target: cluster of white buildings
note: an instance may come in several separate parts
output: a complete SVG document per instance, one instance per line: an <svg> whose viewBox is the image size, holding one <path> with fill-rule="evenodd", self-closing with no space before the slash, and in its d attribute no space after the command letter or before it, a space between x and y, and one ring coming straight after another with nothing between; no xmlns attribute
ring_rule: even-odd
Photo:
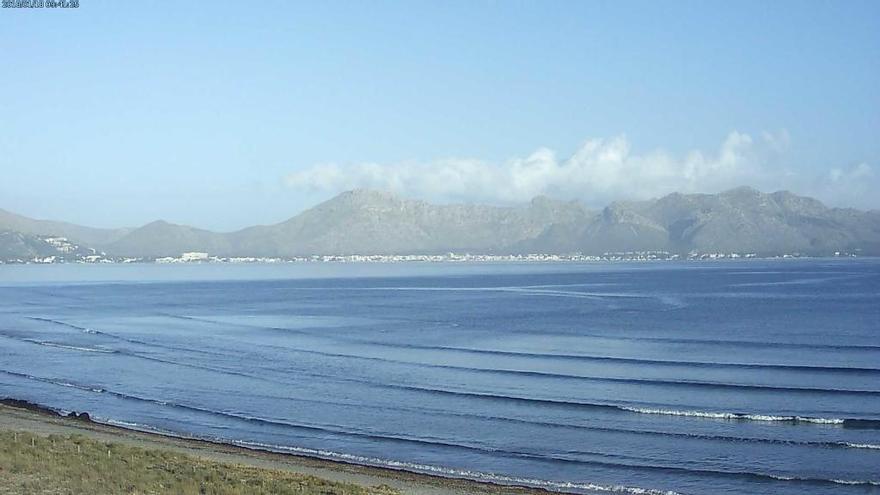
<svg viewBox="0 0 880 495"><path fill-rule="evenodd" d="M154 260L157 263L187 263L198 262L221 261L219 258L213 257L209 257L208 253L204 252L184 252L178 257L166 257L158 258Z"/></svg>
<svg viewBox="0 0 880 495"><path fill-rule="evenodd" d="M413 262L585 262L608 261L646 261L669 260L701 260L755 258L756 254L722 253L690 253L684 256L663 251L635 251L631 252L607 253L601 255L567 254L542 254L538 253L501 255L460 253L430 254L386 254L316 255L285 258L275 257L222 257L212 256L205 252L188 252L176 257L164 257L153 260L157 263L390 263Z"/></svg>
<svg viewBox="0 0 880 495"><path fill-rule="evenodd" d="M605 253L601 255L567 254L518 254L504 255L457 253L434 254L360 255L315 255L286 258L276 257L223 257L213 256L206 252L185 252L178 256L156 258L110 257L102 253L95 253L88 255L78 255L72 260L70 256L78 247L70 243L64 238L49 238L45 240L58 249L59 255L21 259L0 260L0 264L9 263L40 264L63 263L128 263L153 262L162 264L185 263L391 263L414 262L589 262L616 261L672 261L679 260L698 261L702 260L751 259L760 257L755 253L709 253L691 252L684 255L661 251L638 251ZM796 253L777 256L774 258L797 258L803 256ZM848 257L856 255L848 253L835 253L835 256Z"/></svg>
<svg viewBox="0 0 880 495"><path fill-rule="evenodd" d="M46 237L46 238L41 239L51 246L56 249L59 253L63 254L67 254L75 252L78 248L78 246L70 242L67 238L63 237Z"/></svg>
<svg viewBox="0 0 880 495"><path fill-rule="evenodd" d="M744 254L738 253L706 253L690 252L687 257L688 260L705 260L728 259L736 259L743 258L750 259L758 257L756 253L748 253ZM787 257L799 257L799 255L784 255Z"/></svg>

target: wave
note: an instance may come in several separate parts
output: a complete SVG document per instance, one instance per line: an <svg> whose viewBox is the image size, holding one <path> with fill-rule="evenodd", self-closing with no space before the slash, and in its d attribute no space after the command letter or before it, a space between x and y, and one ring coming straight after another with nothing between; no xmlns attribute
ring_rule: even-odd
<svg viewBox="0 0 880 495"><path fill-rule="evenodd" d="M493 400L499 400L571 407L606 409L645 414L654 414L697 417L726 420L775 421L797 424L811 424L840 425L851 428L880 429L880 420L868 419L819 418L795 416L780 416L756 414L696 411L681 411L666 409L658 409L640 408L615 404L586 402L556 399L525 397L490 393L454 390L389 383L380 383L360 378L342 377L313 373L300 373L322 379L331 379L336 381L363 384L383 388L387 388L424 393ZM163 360L135 354L130 354L135 357L204 370L239 375L250 378L256 378L250 374L185 363Z"/></svg>
<svg viewBox="0 0 880 495"><path fill-rule="evenodd" d="M606 427L588 426L529 420L501 416L451 412L432 408L395 406L399 410L407 410L412 412L459 416L492 421L501 421L540 426L569 428L573 429L638 434L719 441L792 445L812 447L861 449L880 449L880 445L860 443L827 441L817 442L776 439L667 432L648 430L634 430ZM645 414L662 414L722 420L751 421L762 421L827 425L836 425L846 427L856 427L860 424L871 425L875 428L880 428L880 420L845 418L823 418L796 416L780 416L698 411L680 411L664 409L655 409L577 402L579 403L564 403L589 407L612 408L617 410ZM291 400L337 406L355 406L360 408L385 409L384 407L352 403L311 399L287 399ZM305 425L286 423L287 426L305 427ZM487 396L491 398L504 396ZM534 399L515 398L525 400Z"/></svg>
<svg viewBox="0 0 880 495"><path fill-rule="evenodd" d="M214 410L210 408L147 397L102 388L70 383L59 380L4 370L0 371L6 374L66 387L71 387L99 394L106 394L126 400L150 403L162 406L186 410L235 420L272 426L314 431L339 435L365 438L373 440L403 442L436 447L446 447L520 457L527 454L480 446L471 445L429 438L420 438L403 435L342 428L337 426L305 423L299 423L276 419L265 418L239 412ZM106 420L106 422L120 426L135 428L153 428L149 426L137 423L128 423L117 420ZM590 455L638 460L642 458L598 452L581 452ZM552 461L552 456L546 458Z"/></svg>
<svg viewBox="0 0 880 495"><path fill-rule="evenodd" d="M105 393L125 399L146 402L244 421L278 426L321 431L327 433L364 437L382 441L400 441L416 443L438 447L448 447L478 451L498 455L546 461L571 463L612 468L633 469L727 477L800 482L812 484L838 484L879 486L880 482L872 480L848 480L785 476L776 474L745 471L720 470L675 466L578 459L562 455L521 452L476 446L432 439L415 438L406 436L348 430L322 425L301 424L278 420L258 417L236 412L214 410L207 408L134 395L100 388L71 384L50 379L6 371L6 373L65 386L74 386L97 393ZM385 467L413 470L420 470L419 465L398 461L389 461L321 450L276 446L282 449L309 455L329 456L335 459L364 464L366 459L370 459ZM599 452L578 452L578 454L594 455L609 458L613 457L639 461L652 461L648 458L612 455ZM152 429L147 425L114 421L110 424L137 429ZM630 491L645 489L622 487L626 493L670 493L661 491L648 492ZM581 485L569 484L567 488L594 489ZM600 485L611 491L612 485ZM449 470L450 468L434 467L440 470ZM463 473L480 474L467 471L459 471ZM685 412L689 414L701 414L693 412ZM818 418L799 418L805 420ZM451 476L453 470L446 473Z"/></svg>
<svg viewBox="0 0 880 495"><path fill-rule="evenodd" d="M880 390L844 389L835 389L808 387L798 387L718 382L687 380L672 380L610 377L605 377L578 375L562 374L521 370L493 369L462 367L453 367L453 368L476 372L524 375L555 378L576 379L590 381L634 384L700 388L749 390L779 392L840 394L867 395L880 395Z"/></svg>
<svg viewBox="0 0 880 495"><path fill-rule="evenodd" d="M614 485L581 484L566 482L550 482L542 480L530 480L487 473L384 459L303 447L271 445L248 441L215 439L220 442L227 442L242 446L250 446L271 450L275 450L360 464L366 464L418 472L425 472L465 478L490 481L517 480L531 486L537 486L612 492L616 490L622 493L658 493L667 494L672 492ZM836 484L880 486L880 481L868 480L848 480L801 477L745 471L733 471L659 465L626 463L577 459L561 455L551 455L483 448L460 444L380 435L365 434L369 437L384 440L410 441L435 446L445 446L479 451L499 455L545 461L570 463L611 468L636 469L664 472L676 472L717 477L728 477L767 480L801 482L811 484ZM235 415L230 413L206 410L205 412L246 420L270 424L328 431L324 428L298 425L269 419ZM356 433L339 432L332 430L328 432L361 436ZM582 454L605 455L591 452L581 452ZM546 483L560 483L566 486L551 485ZM172 405L177 407L192 408L178 404Z"/></svg>
<svg viewBox="0 0 880 495"><path fill-rule="evenodd" d="M111 339L138 345L166 349L178 352L183 351L214 356L219 356L219 353L189 348L185 348L144 341L118 335L113 333L73 324L59 320L41 317L26 317L29 319L44 322L75 329L87 334L93 335L97 335Z"/></svg>
<svg viewBox="0 0 880 495"><path fill-rule="evenodd" d="M540 371L498 368L483 368L466 366L428 363L360 355L303 349L291 349L285 348L288 352L318 355L338 358L374 361L397 364L421 368L444 369L477 373L534 377L541 378L580 380L597 382L698 388L749 390L775 392L812 393L865 395L880 395L880 390L818 388L814 387L800 387L701 381L693 380L674 380L578 375Z"/></svg>
<svg viewBox="0 0 880 495"><path fill-rule="evenodd" d="M880 390L822 388L812 387L800 387L733 383L690 380L672 380L580 375L529 370L497 368L483 368L467 366L428 363L402 360L380 357L322 351L310 349L292 348L282 346L264 345L266 347L281 349L288 353L299 353L354 360L360 360L398 364L411 367L441 369L480 373L560 379L579 380L598 382L682 387L743 390L751 390L773 392L814 393L864 395L880 395ZM325 375L314 375L322 377L344 380L348 379ZM379 386L386 385L380 383L364 381Z"/></svg>
<svg viewBox="0 0 880 495"><path fill-rule="evenodd" d="M863 485L876 486L880 486L880 481L868 480L851 480L835 479L831 479L832 483L847 485Z"/></svg>
<svg viewBox="0 0 880 495"><path fill-rule="evenodd" d="M659 343L733 346L756 347L774 347L821 350L833 349L840 350L875 351L880 349L879 345L857 344L844 344L826 343L818 344L770 341L734 340L711 340L687 338L665 337L605 335L601 334L578 333L577 337L616 341L636 342L643 341ZM449 347L449 349L460 349L465 350L469 348L461 348ZM571 355L576 358L583 355ZM501 352L516 352L514 351L497 351Z"/></svg>
<svg viewBox="0 0 880 495"><path fill-rule="evenodd" d="M786 416L759 414L702 411L641 408L622 406L620 408L624 410L641 414L648 414L692 417L725 420L766 422L779 422L797 424L838 425L851 428L874 429L880 429L880 419L838 418L831 418L796 416ZM846 444L850 447L854 444Z"/></svg>
<svg viewBox="0 0 880 495"><path fill-rule="evenodd" d="M880 346L865 344L844 344L826 343L818 344L770 341L736 340L711 340L687 338L663 337L605 335L599 334L587 334L579 333L577 337L582 337L615 341L637 342L642 341L659 343L704 345L719 346L737 346L753 348L758 347L762 348L769 347L823 350L833 349L838 350L865 351L873 351L880 350Z"/></svg>
<svg viewBox="0 0 880 495"><path fill-rule="evenodd" d="M758 363L720 362L665 360L579 354L549 353L540 353L484 349L450 346L439 346L363 341L363 344L387 347L426 350L452 351L466 353L542 359L549 359L616 362L644 365L675 366L721 368L734 368L805 371L855 373L880 373L880 368L851 367Z"/></svg>
<svg viewBox="0 0 880 495"><path fill-rule="evenodd" d="M533 420L503 416L455 412L436 409L419 407L411 408L396 406L396 409L420 413L458 416L480 420L507 422L531 426L628 434L712 441L800 446L811 448L834 448L880 450L880 445L874 444L837 441L805 441L759 437L749 437L675 432L652 430L619 428L602 426L590 426L586 425ZM338 406L348 406L352 404L306 399L304 400ZM356 407L377 407L359 405ZM300 401L305 399L295 399Z"/></svg>
<svg viewBox="0 0 880 495"><path fill-rule="evenodd" d="M642 408L610 403L598 403L556 399L527 397L479 392L474 392L432 388L398 384L384 384L385 387L426 393L491 400L519 402L566 407L597 409L643 414L655 414L677 416L686 416L709 419L747 421L775 421L797 424L835 425L849 428L872 429L880 429L880 419L840 418L829 418L798 416L779 416L759 414L701 411L682 411L667 409L660 409ZM356 381L359 379L342 379Z"/></svg>
<svg viewBox="0 0 880 495"><path fill-rule="evenodd" d="M818 284L841 280L850 280L859 278L863 278L867 275L861 274L847 274L849 275L825 277L812 277L795 279L778 281L758 282L742 283L730 284L729 287L769 287L793 285L805 285Z"/></svg>
<svg viewBox="0 0 880 495"><path fill-rule="evenodd" d="M643 414L656 414L678 416L686 416L722 420L753 421L775 421L796 424L807 424L834 425L853 428L880 429L880 419L834 418L827 418L796 416L779 416L756 414L700 411L681 411L666 409L660 409L640 408L616 404L575 401L556 399L523 397L519 396L443 389L390 383L386 384L377 384L372 381L354 378L337 378L335 380L373 385L374 386L424 393L491 400L531 403L564 407L570 407L609 410Z"/></svg>
<svg viewBox="0 0 880 495"><path fill-rule="evenodd" d="M860 449L880 450L880 445L837 441L806 441L753 437L745 437L646 430L635 430L631 429L540 421L503 416L458 412L425 407L411 407L396 405L395 410L410 412L420 414L455 416L478 420L506 422L539 427L559 428L629 434L715 441L801 446L806 447ZM386 410L388 407L349 402L304 398L278 397L280 399L339 407L355 407L360 408ZM715 419L716 414L724 415L724 413L706 413Z"/></svg>
<svg viewBox="0 0 880 495"><path fill-rule="evenodd" d="M292 332L318 339L400 349L413 349L433 351L449 351L483 355L491 355L530 358L616 362L668 366L683 366L725 368L766 369L785 369L797 371L836 372L849 373L880 373L880 368L760 363L719 362L662 360L581 354L571 354L551 352L543 353L450 346L426 345L384 342L310 332L305 330L234 322L222 322L206 318L162 313L167 317L213 324L264 330ZM820 344L744 341L711 341L696 339L657 337L628 337L593 334L579 334L580 337L624 341L644 341L680 344L721 344L744 345L752 347L762 347L766 346L804 348L820 350L834 349L857 350L880 350L880 346L866 345Z"/></svg>
<svg viewBox="0 0 880 495"><path fill-rule="evenodd" d="M86 352L90 352L110 354L116 353L117 351L108 349L88 347L68 345L46 341L31 339L20 339L20 340L44 346Z"/></svg>
<svg viewBox="0 0 880 495"><path fill-rule="evenodd" d="M25 318L35 321L50 323L78 330L85 332L89 332L91 330L89 328L61 321L43 317L32 317L30 316Z"/></svg>
<svg viewBox="0 0 880 495"><path fill-rule="evenodd" d="M102 393L106 391L103 388L94 386L80 384L68 381L54 379L36 376L25 373L18 372L7 370L0 370L1 373L17 377L69 388L73 388L85 391L97 393Z"/></svg>
<svg viewBox="0 0 880 495"><path fill-rule="evenodd" d="M652 430L635 430L620 428L581 425L529 420L504 416L454 412L432 408L418 407L395 406L396 409L419 413L458 416L480 420L509 422L534 426L619 433L717 441L787 445L811 447L880 450L880 445L875 444L834 441L814 442L779 439L668 432ZM624 406L610 406L622 410L645 414L659 414L684 416L723 420L775 421L793 423L801 422L805 423L853 426L863 422L877 427L878 421L873 420L757 415L696 411L681 411L661 409L635 408ZM107 392L124 399L153 402L162 405L175 405L164 401L143 398L123 393L108 391L101 387L86 385L34 376L28 374L0 369L2 373L52 384L99 393ZM383 407L345 402L298 398L284 398L290 400L336 406L344 406L374 409L387 409ZM286 423L281 426L304 427L308 425ZM215 413L216 411L198 408L198 412Z"/></svg>
<svg viewBox="0 0 880 495"><path fill-rule="evenodd" d="M161 402L165 405L198 410L208 413L222 415L241 420L298 428L311 429L344 435L363 436L379 440L403 441L472 450L505 456L545 461L570 463L611 468L636 469L664 472L676 472L716 477L728 477L767 480L799 482L811 484L839 484L880 486L880 481L868 480L848 480L802 477L746 471L719 470L674 466L626 463L577 459L562 455L540 454L479 447L455 443L418 439L393 435L366 434L267 419L176 404ZM214 441L231 443L239 446L254 447L266 450L280 451L359 464L365 464L404 470L431 473L480 480L512 483L516 480L529 486L562 488L627 493L653 493L668 494L673 492L615 485L605 485L558 482L511 477L487 473L384 459L303 447L274 445L238 440L228 440L215 438ZM651 459L623 456L609 456L605 454L592 452L578 452L583 454L644 460ZM137 429L146 426L135 424Z"/></svg>
<svg viewBox="0 0 880 495"><path fill-rule="evenodd" d="M677 492L620 485L543 480L539 479L509 476L491 473L395 460L303 447L281 445L234 439L214 438L200 438L216 443L225 443L250 449L306 456L359 465L367 465L404 471L414 472L507 485L521 485L559 490L584 490L596 492L619 493L626 493L634 495L682 495ZM184 435L142 424L110 419L98 418L103 422L120 427L170 436L189 438L198 438L191 435Z"/></svg>
<svg viewBox="0 0 880 495"><path fill-rule="evenodd" d="M267 331L283 332L286 334L292 334L318 338L337 341L350 341L350 340L338 337L321 334L316 334L302 329L259 325L238 322L224 321L218 321L210 318L182 315L167 313L159 313L159 315L169 318L202 323L206 323L223 327L231 327L238 328L255 329Z"/></svg>
<svg viewBox="0 0 880 495"><path fill-rule="evenodd" d="M194 435L188 434L183 434L167 429L161 428L148 424L140 423L93 415L90 419L94 422L115 426L126 429L151 433L155 433L166 436L189 438L196 439L201 438ZM212 428L227 429L227 427L212 424Z"/></svg>
<svg viewBox="0 0 880 495"><path fill-rule="evenodd" d="M846 447L859 449L863 449L880 450L880 444L869 444L859 443L843 442Z"/></svg>
<svg viewBox="0 0 880 495"><path fill-rule="evenodd" d="M141 354L125 350L112 349L97 349L65 345L8 335L9 334L0 334L1 337L28 343L71 350L84 351L90 351L129 357L154 362L218 373L223 374L239 376L267 381L271 381L253 374L208 366L169 360Z"/></svg>
<svg viewBox="0 0 880 495"><path fill-rule="evenodd" d="M376 466L393 469L487 482L504 485L521 485L554 490L582 490L607 493L622 493L636 495L682 495L674 491L653 489L620 485L544 480L532 478L519 477L418 463L385 459L337 452L321 449L277 445L239 440L232 440L228 442L246 448L304 455L355 464Z"/></svg>
<svg viewBox="0 0 880 495"><path fill-rule="evenodd" d="M793 422L804 422L820 424L844 424L845 420L836 418L816 418L792 416L781 416L737 413L723 412L709 412L703 411L658 409L646 408L622 407L625 410L641 414L663 415L693 417L729 420L737 420Z"/></svg>
<svg viewBox="0 0 880 495"><path fill-rule="evenodd" d="M577 424L549 422L503 416L456 412L431 408L395 406L395 409L425 414L459 416L472 419L513 423L532 426L629 434L713 441L800 446L811 448L834 448L880 450L880 445L874 444L837 441L805 441L759 437L747 437L720 435L675 432L652 430L619 428L603 426L592 426ZM298 401L306 401L338 406L349 406L353 404L309 399L294 399ZM357 407L375 408L378 406L371 406L358 404Z"/></svg>
<svg viewBox="0 0 880 495"><path fill-rule="evenodd" d="M778 391L800 393L849 394L862 395L880 395L880 391L874 390L840 389L829 389L806 387L793 387L684 380L664 380L574 375L526 370L482 368L424 363L312 350L296 349L291 352L307 353L326 356L387 362L411 366L458 370L471 372L520 376L531 376L543 378L574 379L600 382L623 383L646 385L713 388L720 389L738 389L764 391ZM231 370L161 359L131 352L73 346L29 339L22 339L37 344L74 350L92 352L119 353L130 356L162 363L182 366L214 372L242 376L250 378L259 378L254 375ZM33 318L42 321L48 321L73 328L105 335L104 332L89 329L61 321L44 318ZM140 344L153 345L136 341L132 341ZM726 419L744 419L732 417Z"/></svg>
<svg viewBox="0 0 880 495"><path fill-rule="evenodd" d="M314 373L302 372L301 375L342 382L363 384L380 388L387 388L422 393L491 400L495 400L568 407L612 410L635 413L695 417L722 420L778 421L793 424L814 424L835 425L849 428L868 429L880 429L880 419L834 418L818 418L794 416L779 416L750 413L695 411L685 411L655 408L643 408L611 403L587 402L559 399L527 397L491 393L456 390L390 383L381 383L361 378L343 377ZM264 379L247 373L167 360L121 351L102 351L168 364L214 372L242 376L247 378ZM41 342L28 339L19 339L39 345Z"/></svg>

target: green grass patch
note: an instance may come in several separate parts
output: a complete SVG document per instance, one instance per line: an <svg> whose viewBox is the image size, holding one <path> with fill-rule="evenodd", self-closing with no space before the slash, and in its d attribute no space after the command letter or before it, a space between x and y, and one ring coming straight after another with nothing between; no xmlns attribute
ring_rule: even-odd
<svg viewBox="0 0 880 495"><path fill-rule="evenodd" d="M389 495L399 493L387 486L369 487L329 481L320 478L283 471L216 462L161 449L148 449L98 441L79 435L56 435L42 436L24 432L0 431L0 494L127 494L236 495L240 494L317 495Z"/></svg>

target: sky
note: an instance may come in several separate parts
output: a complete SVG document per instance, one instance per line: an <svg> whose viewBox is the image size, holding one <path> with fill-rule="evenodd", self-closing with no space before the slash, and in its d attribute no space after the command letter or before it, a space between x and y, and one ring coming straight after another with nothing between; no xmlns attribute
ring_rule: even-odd
<svg viewBox="0 0 880 495"><path fill-rule="evenodd" d="M81 0L79 9L0 9L0 204L0 208L26 215L102 227L137 226L158 219L223 231L282 221L348 188L369 187L436 202L520 203L541 194L600 207L614 200L651 198L672 192L715 192L745 184L767 191L782 189L817 197L830 205L880 209L880 1L709 1L627 2L570 1L128 2Z"/></svg>

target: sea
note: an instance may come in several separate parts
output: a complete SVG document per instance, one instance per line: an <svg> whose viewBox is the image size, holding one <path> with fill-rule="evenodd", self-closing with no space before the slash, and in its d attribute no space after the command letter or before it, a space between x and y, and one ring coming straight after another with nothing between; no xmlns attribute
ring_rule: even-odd
<svg viewBox="0 0 880 495"><path fill-rule="evenodd" d="M0 265L0 396L27 400L62 411L87 411L97 421L142 430L226 442L242 446L451 477L544 488L565 493L666 494L880 494L880 259L785 259L702 262L592 263L328 263L161 265Z"/></svg>

